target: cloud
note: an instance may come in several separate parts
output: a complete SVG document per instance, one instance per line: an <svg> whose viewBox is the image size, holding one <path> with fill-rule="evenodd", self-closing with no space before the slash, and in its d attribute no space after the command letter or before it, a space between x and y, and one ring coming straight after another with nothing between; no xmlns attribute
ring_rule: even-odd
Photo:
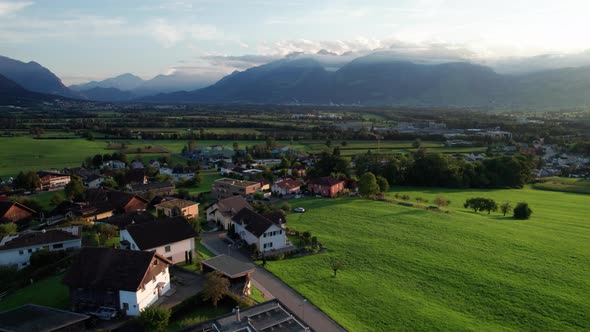
<svg viewBox="0 0 590 332"><path fill-rule="evenodd" d="M12 2L0 1L0 16L5 16L14 13L23 9L29 6L33 5L33 2L28 1L24 2Z"/></svg>
<svg viewBox="0 0 590 332"><path fill-rule="evenodd" d="M213 25L202 24L170 23L166 20L162 19L158 19L148 24L155 40L167 48L173 47L178 43L184 41L207 40L220 39L223 37L221 32Z"/></svg>

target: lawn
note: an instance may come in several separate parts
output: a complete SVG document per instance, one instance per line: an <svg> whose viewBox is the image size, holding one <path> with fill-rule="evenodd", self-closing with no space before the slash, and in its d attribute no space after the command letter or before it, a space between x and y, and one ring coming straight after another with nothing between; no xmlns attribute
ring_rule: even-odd
<svg viewBox="0 0 590 332"><path fill-rule="evenodd" d="M422 188L395 188L391 191L431 200L442 193L452 201L449 214L429 211L382 202L350 198L334 199L312 198L299 200L297 205L306 208L307 213L290 215L288 226L301 231L309 230L329 249L329 253L287 260L268 262L266 267L323 310L350 331L435 330L560 330L590 330L590 245L590 227L587 216L590 212L589 196L529 189L517 190L453 190ZM532 220L519 221L498 214L477 214L462 207L464 199L476 196L495 198L499 202L527 201L533 209ZM341 257L346 263L334 279L327 261L330 256Z"/></svg>
<svg viewBox="0 0 590 332"><path fill-rule="evenodd" d="M556 177L552 177L543 179L533 185L534 188L544 190L557 191L572 192L577 193L590 194L590 182L589 180L570 178Z"/></svg>
<svg viewBox="0 0 590 332"><path fill-rule="evenodd" d="M9 295L0 302L0 311L8 310L29 303L41 305L56 308L67 309L69 305L68 288L60 283L64 275L57 275L38 281L27 287L20 289Z"/></svg>

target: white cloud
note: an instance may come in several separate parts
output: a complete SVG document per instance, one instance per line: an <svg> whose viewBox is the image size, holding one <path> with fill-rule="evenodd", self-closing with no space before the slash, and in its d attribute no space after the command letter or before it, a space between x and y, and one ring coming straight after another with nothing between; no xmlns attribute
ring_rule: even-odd
<svg viewBox="0 0 590 332"><path fill-rule="evenodd" d="M212 25L202 24L170 23L166 20L162 19L158 19L149 24L151 30L154 38L165 47L169 48L174 46L181 41L210 40L222 38L222 34L218 31L216 27Z"/></svg>
<svg viewBox="0 0 590 332"><path fill-rule="evenodd" d="M0 16L3 16L11 14L21 10L29 6L33 5L33 2L28 1L24 2L12 2L0 1Z"/></svg>

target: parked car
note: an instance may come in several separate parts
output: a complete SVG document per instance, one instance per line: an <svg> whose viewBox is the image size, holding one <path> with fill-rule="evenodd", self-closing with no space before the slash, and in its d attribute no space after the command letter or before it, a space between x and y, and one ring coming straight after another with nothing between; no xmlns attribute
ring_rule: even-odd
<svg viewBox="0 0 590 332"><path fill-rule="evenodd" d="M118 310L114 308L110 307L101 307L96 310L97 311L91 312L89 312L89 314L103 320L110 320L117 317L118 315Z"/></svg>
<svg viewBox="0 0 590 332"><path fill-rule="evenodd" d="M293 210L293 211L297 213L304 213L305 211L306 210L302 207L298 207Z"/></svg>
<svg viewBox="0 0 590 332"><path fill-rule="evenodd" d="M293 197L296 199L303 197L302 196L298 194Z"/></svg>

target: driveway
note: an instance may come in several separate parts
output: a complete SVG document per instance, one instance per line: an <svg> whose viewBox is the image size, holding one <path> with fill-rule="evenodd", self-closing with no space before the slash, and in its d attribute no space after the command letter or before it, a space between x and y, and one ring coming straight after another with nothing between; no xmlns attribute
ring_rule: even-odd
<svg viewBox="0 0 590 332"><path fill-rule="evenodd" d="M170 273L173 280L171 284L171 289L157 300L155 304L170 308L177 305L186 299L195 295L203 290L205 278L201 275L175 266L170 266Z"/></svg>
<svg viewBox="0 0 590 332"><path fill-rule="evenodd" d="M257 266L252 276L254 285L262 291L266 299L276 298L282 302L285 306L295 314L299 316L314 330L320 332L345 331L342 327L307 300L293 289L269 272L262 268ZM238 250L231 248L222 240L225 236L225 232L203 232L201 235L203 245L216 254L230 254L231 256L244 262L251 262L251 259Z"/></svg>

